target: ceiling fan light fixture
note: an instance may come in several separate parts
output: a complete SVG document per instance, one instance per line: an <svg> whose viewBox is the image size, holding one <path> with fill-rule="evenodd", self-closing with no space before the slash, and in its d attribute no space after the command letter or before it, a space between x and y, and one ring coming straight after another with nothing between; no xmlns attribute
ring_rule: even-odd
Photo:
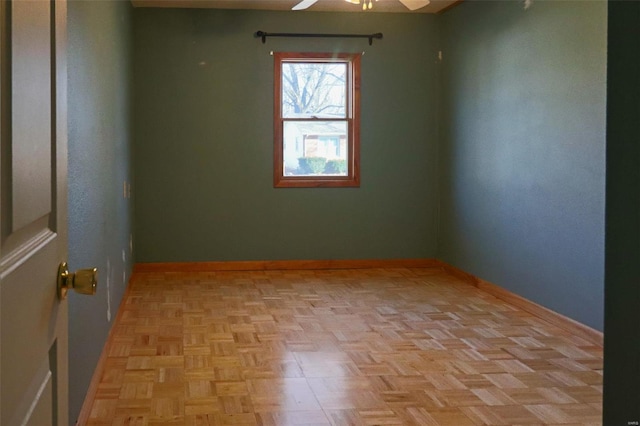
<svg viewBox="0 0 640 426"><path fill-rule="evenodd" d="M370 10L373 8L373 0L362 0L362 9L363 11ZM347 2L352 4L356 4L360 5L361 4L361 0L344 0Z"/></svg>
<svg viewBox="0 0 640 426"><path fill-rule="evenodd" d="M397 0L402 4L411 11L417 10L430 4L430 0ZM291 9L293 10L303 10L308 8L320 0L302 0ZM373 0L362 0L362 7L363 11L370 10L373 8ZM345 0L346 2L359 5L361 4L361 0ZM526 0L531 2L534 0ZM375 0L376 2L379 0Z"/></svg>

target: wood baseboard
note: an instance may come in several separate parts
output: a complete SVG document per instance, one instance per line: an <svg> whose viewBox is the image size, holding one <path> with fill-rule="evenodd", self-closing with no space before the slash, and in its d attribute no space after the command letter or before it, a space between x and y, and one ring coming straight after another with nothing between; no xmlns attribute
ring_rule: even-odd
<svg viewBox="0 0 640 426"><path fill-rule="evenodd" d="M439 262L444 271L478 288L483 291L492 295L549 323L562 329L585 339L603 348L604 337L603 333L590 327L556 312L549 309L496 285L486 281L442 261Z"/></svg>
<svg viewBox="0 0 640 426"><path fill-rule="evenodd" d="M441 262L435 259L373 259L369 260L295 260L273 261L231 261L209 262L179 262L157 263L135 263L133 273L166 272L200 272L233 271L280 270L314 270L337 269L364 269L387 268L420 268L441 267Z"/></svg>
<svg viewBox="0 0 640 426"><path fill-rule="evenodd" d="M92 406L97 394L99 384L103 373L105 369L106 358L110 352L110 350L114 325L119 324L123 312L122 305L126 302L132 283L135 278L134 273L130 278L126 289L122 298L121 303L114 320L112 321L110 330L99 358L91 380L87 390L83 404L75 424L75 426L81 426L86 425L91 415Z"/></svg>

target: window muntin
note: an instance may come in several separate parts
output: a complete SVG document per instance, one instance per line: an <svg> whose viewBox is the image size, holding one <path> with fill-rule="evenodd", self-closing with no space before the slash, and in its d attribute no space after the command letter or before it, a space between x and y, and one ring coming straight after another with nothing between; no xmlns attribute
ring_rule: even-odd
<svg viewBox="0 0 640 426"><path fill-rule="evenodd" d="M274 118L274 187L359 186L359 82L360 54L290 53L275 53L274 80L275 91Z"/></svg>

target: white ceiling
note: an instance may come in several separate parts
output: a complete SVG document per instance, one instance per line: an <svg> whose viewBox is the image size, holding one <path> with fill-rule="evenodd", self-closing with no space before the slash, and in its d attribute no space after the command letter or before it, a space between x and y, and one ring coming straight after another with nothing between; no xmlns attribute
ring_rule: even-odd
<svg viewBox="0 0 640 426"><path fill-rule="evenodd" d="M189 8L245 9L270 10L290 11L300 0L131 0L135 7ZM349 3L343 0L320 0L306 11L335 12L350 12L369 13L376 12L399 13L438 13L462 0L431 0L430 4L418 10L411 12L397 0L374 0L372 11L362 12L362 6ZM305 11L296 11L294 13L305 13Z"/></svg>

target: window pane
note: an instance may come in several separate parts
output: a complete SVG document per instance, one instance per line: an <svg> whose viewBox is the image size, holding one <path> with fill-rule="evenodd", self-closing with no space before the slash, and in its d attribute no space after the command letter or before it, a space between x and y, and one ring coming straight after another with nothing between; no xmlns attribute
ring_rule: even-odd
<svg viewBox="0 0 640 426"><path fill-rule="evenodd" d="M347 63L323 63L283 62L282 67L282 113L284 118L346 118L346 85Z"/></svg>
<svg viewBox="0 0 640 426"><path fill-rule="evenodd" d="M283 126L283 171L285 176L347 176L347 160L348 156L347 141L347 121L284 121Z"/></svg>

